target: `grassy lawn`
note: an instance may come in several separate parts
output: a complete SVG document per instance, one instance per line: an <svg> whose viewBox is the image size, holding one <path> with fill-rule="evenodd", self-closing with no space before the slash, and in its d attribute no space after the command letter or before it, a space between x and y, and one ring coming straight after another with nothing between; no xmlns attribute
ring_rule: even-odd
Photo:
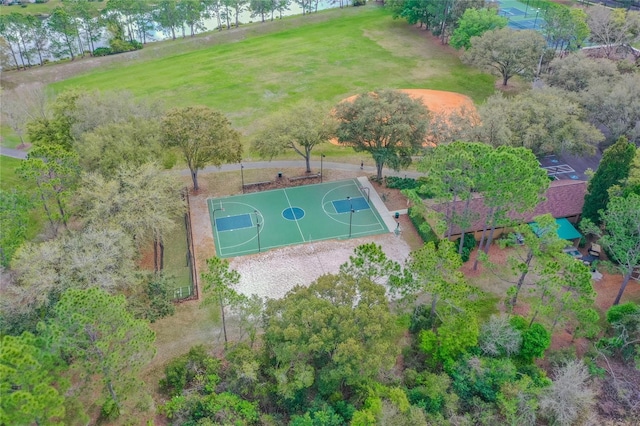
<svg viewBox="0 0 640 426"><path fill-rule="evenodd" d="M23 180L16 174L16 170L19 166L22 160L12 158L0 155L0 188L3 190L10 190L14 189L19 190L26 190L27 186ZM30 240L36 237L41 232L44 227L46 222L46 218L40 206L36 201L34 206L29 215L29 220L27 224L27 238Z"/></svg>
<svg viewBox="0 0 640 426"><path fill-rule="evenodd" d="M21 142L19 137L9 126L5 125L0 125L0 144L4 147L11 148L15 148L22 143ZM26 142L26 135L23 136Z"/></svg>
<svg viewBox="0 0 640 426"><path fill-rule="evenodd" d="M182 293L185 297L190 285L190 269L186 263L187 255L186 249L187 245L185 224L181 217L175 221L177 225L172 232L167 235L165 240L164 267L166 273L175 278L175 289L183 288Z"/></svg>
<svg viewBox="0 0 640 426"><path fill-rule="evenodd" d="M22 160L12 158L6 156L0 155L0 187L4 190L8 190L13 188L20 189L25 188L25 184L23 180L16 174L16 169L19 167Z"/></svg>
<svg viewBox="0 0 640 426"><path fill-rule="evenodd" d="M33 14L49 14L58 6L62 6L62 0L50 0L46 3L25 3L25 8L19 5L5 6L0 6L0 15L7 15L12 13ZM101 3L97 3L99 6Z"/></svg>
<svg viewBox="0 0 640 426"><path fill-rule="evenodd" d="M223 111L246 134L251 134L255 121L274 111L289 108L297 101L307 98L334 103L355 93L384 88L430 88L457 91L470 96L477 102L481 102L494 91L492 77L462 65L456 55L447 48L424 38L424 34L400 20L392 20L387 11L377 7L367 7L354 14L348 14L332 20L314 23L264 35L248 35L246 39L157 58L132 62L128 65L97 70L53 84L55 92L74 87L105 90L128 90L140 97L162 100L168 107L204 104ZM328 11L335 14L339 16L340 11Z"/></svg>

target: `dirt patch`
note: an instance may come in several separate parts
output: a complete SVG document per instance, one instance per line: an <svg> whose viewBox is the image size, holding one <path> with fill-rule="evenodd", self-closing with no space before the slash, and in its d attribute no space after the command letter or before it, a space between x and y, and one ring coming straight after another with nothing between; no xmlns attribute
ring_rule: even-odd
<svg viewBox="0 0 640 426"><path fill-rule="evenodd" d="M465 95L454 92L425 89L398 89L402 92L407 94L412 98L421 101L434 116L439 116L444 115L445 117L455 112L460 114L464 111L469 112L475 112L476 110L472 99ZM341 102L351 102L356 99L359 95L352 95ZM428 141L432 138L429 134L424 144L433 146L433 143ZM339 145L337 138L329 141L335 145Z"/></svg>

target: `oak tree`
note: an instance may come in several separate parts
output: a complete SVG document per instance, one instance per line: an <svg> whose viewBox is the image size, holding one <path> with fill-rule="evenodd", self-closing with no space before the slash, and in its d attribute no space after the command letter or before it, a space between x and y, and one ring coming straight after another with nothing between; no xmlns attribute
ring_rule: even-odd
<svg viewBox="0 0 640 426"><path fill-rule="evenodd" d="M240 139L240 133L233 129L227 118L221 113L204 106L193 106L177 109L173 109L166 113L162 120L162 128L164 136L164 142L169 146L176 147L182 152L190 171L195 190L199 190L197 177L198 171L209 164L219 166L224 163L240 162L242 150Z"/></svg>
<svg viewBox="0 0 640 426"><path fill-rule="evenodd" d="M335 132L335 121L326 108L320 104L307 101L294 105L292 109L287 111L281 111L271 116L260 126L261 130L253 137L253 146L260 155L270 159L288 150L292 150L305 159L307 173L311 173L310 162L312 150L318 145L329 140Z"/></svg>
<svg viewBox="0 0 640 426"><path fill-rule="evenodd" d="M385 164L395 170L405 167L411 163L411 156L422 147L426 137L429 120L429 113L421 101L412 99L408 95L398 91L385 90L378 92L360 94L354 101L345 101L337 105L335 109L335 116L338 121L336 133L339 143L353 147L356 152L367 152L371 154L375 162L377 171L377 178L382 180L382 169Z"/></svg>
<svg viewBox="0 0 640 426"><path fill-rule="evenodd" d="M520 75L526 78L534 75L540 57L543 53L545 46L544 37L534 30L514 30L509 28L486 31L481 37L471 37L471 46L465 53L462 58L466 63L494 73L502 77L502 85L506 86L510 78L516 75Z"/></svg>

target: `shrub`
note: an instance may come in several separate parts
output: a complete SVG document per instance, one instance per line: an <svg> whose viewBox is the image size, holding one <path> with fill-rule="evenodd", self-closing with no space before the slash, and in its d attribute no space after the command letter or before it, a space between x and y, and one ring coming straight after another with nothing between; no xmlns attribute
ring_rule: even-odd
<svg viewBox="0 0 640 426"><path fill-rule="evenodd" d="M420 185L415 179L411 178L405 178L390 176L385 176L385 184L387 188L404 190L405 189L409 189L409 190L418 188Z"/></svg>
<svg viewBox="0 0 640 426"><path fill-rule="evenodd" d="M628 315L633 314L640 312L640 307L632 302L628 302L620 305L616 305L611 307L607 312L606 316L608 324L614 324L620 322L624 317Z"/></svg>
<svg viewBox="0 0 640 426"><path fill-rule="evenodd" d="M421 213L413 208L409 208L409 216L412 222L418 233L422 239L425 243L429 242L433 242L437 244L439 240L437 236L429 224L425 220Z"/></svg>
<svg viewBox="0 0 640 426"><path fill-rule="evenodd" d="M551 335L543 326L538 323L534 323L529 327L526 320L522 317L516 315L511 318L509 322L516 329L522 332L522 346L518 358L525 363L531 363L534 359L542 356L551 343Z"/></svg>
<svg viewBox="0 0 640 426"><path fill-rule="evenodd" d="M93 53L93 56L99 57L100 56L106 56L112 54L112 52L110 48L106 47L98 47L100 48L96 48Z"/></svg>
<svg viewBox="0 0 640 426"><path fill-rule="evenodd" d="M171 396L181 395L185 389L192 385L195 380L206 380L205 386L210 387L215 386L219 380L218 374L219 366L219 361L213 358L207 354L203 345L192 347L188 353L179 357L172 359L165 368L165 378L160 380L160 388L167 394Z"/></svg>

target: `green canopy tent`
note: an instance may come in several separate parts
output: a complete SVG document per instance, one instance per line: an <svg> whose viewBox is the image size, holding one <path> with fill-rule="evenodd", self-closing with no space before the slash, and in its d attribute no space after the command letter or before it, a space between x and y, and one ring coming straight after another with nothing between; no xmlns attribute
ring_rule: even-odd
<svg viewBox="0 0 640 426"><path fill-rule="evenodd" d="M557 232L559 237L572 242L575 247L577 242L583 235L575 228L571 222L565 218L555 219L558 226ZM528 224L536 233L538 228L536 222L532 222Z"/></svg>

